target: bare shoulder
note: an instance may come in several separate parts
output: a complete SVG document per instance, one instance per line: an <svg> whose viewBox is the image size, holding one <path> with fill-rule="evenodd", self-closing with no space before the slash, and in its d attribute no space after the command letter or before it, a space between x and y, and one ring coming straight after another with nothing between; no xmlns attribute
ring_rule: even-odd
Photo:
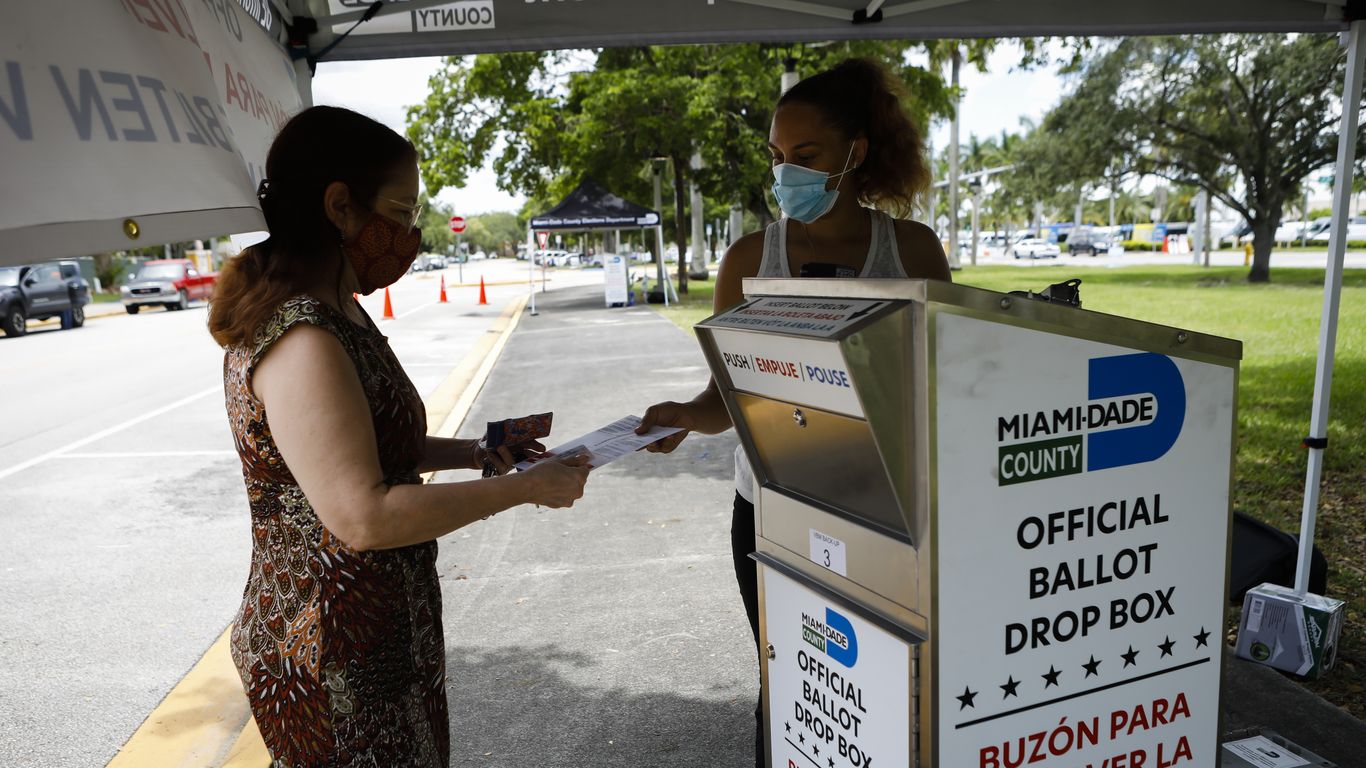
<svg viewBox="0 0 1366 768"><path fill-rule="evenodd" d="M948 261L938 236L933 229L922 223L910 220L895 219L895 230L901 262L908 277L935 279L951 282L951 274Z"/></svg>
<svg viewBox="0 0 1366 768"><path fill-rule="evenodd" d="M718 274L713 305L717 312L739 303L743 298L743 279L758 276L763 254L764 230L759 230L745 235L728 247L722 260Z"/></svg>
<svg viewBox="0 0 1366 768"><path fill-rule="evenodd" d="M264 400L263 392L275 389L277 384L286 388L301 379L324 383L336 378L347 378L348 373L354 376L348 356L336 337L326 329L307 323L299 323L289 328L266 352L256 366L251 385L256 394Z"/></svg>

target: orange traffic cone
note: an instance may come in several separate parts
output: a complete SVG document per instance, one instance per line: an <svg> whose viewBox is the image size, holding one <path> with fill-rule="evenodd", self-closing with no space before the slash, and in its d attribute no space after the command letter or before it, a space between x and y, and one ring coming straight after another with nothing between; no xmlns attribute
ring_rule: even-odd
<svg viewBox="0 0 1366 768"><path fill-rule="evenodd" d="M384 305L382 319L395 319L395 317L391 301L389 289L386 286L384 297Z"/></svg>
<svg viewBox="0 0 1366 768"><path fill-rule="evenodd" d="M480 276L480 282L479 305L488 305L488 302L485 289L484 277Z"/></svg>
<svg viewBox="0 0 1366 768"><path fill-rule="evenodd" d="M448 303L445 281L444 280L444 275L442 275L441 278L439 299L439 303Z"/></svg>

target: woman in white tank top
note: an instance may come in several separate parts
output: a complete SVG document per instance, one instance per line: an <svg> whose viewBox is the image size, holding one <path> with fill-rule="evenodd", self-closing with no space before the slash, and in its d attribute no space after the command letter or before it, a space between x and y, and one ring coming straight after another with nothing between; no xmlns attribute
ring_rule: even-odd
<svg viewBox="0 0 1366 768"><path fill-rule="evenodd" d="M774 112L769 144L774 172L773 192L784 215L761 232L747 234L728 248L717 279L713 308L719 313L743 300L742 282L745 277L796 277L812 274L873 278L924 278L950 280L949 267L936 233L921 223L893 217L884 211L908 212L930 182L920 132L903 107L901 87L882 66L868 59L853 59L798 83L781 97ZM749 556L754 550L753 472L742 449L735 453L736 493L731 531L737 581L758 648L757 575ZM643 414L642 433L655 424L681 427L685 430L648 447L651 452L671 453L691 430L714 435L733 426L713 380L692 401L656 403ZM761 706L756 708L756 766L766 765Z"/></svg>

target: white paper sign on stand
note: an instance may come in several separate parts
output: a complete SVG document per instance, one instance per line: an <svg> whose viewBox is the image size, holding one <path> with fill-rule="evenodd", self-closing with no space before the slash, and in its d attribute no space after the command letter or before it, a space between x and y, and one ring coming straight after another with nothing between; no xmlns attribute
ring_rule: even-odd
<svg viewBox="0 0 1366 768"><path fill-rule="evenodd" d="M1141 765L1159 768L1210 766L1216 764L1229 505L1229 485L1209 478L1226 476L1231 459L1236 369L945 313L936 327L938 616L936 629L937 731L934 737L939 765L989 768L1031 764L1035 757L1061 765Z"/></svg>
<svg viewBox="0 0 1366 768"><path fill-rule="evenodd" d="M769 567L761 567L766 640L775 650L767 665L770 764L780 768L791 766L849 768L910 765L910 743L907 728L911 713L910 678L912 647L906 641L869 622L845 606L828 599Z"/></svg>
<svg viewBox="0 0 1366 768"><path fill-rule="evenodd" d="M605 254L604 258L604 293L606 306L625 305L628 301L629 295L628 271L625 257L617 254Z"/></svg>

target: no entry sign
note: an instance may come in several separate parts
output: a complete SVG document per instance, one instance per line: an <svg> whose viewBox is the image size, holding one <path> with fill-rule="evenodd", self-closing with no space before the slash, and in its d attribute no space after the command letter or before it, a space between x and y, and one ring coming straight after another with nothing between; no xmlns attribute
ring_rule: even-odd
<svg viewBox="0 0 1366 768"><path fill-rule="evenodd" d="M458 234L466 230L466 220L462 217L457 215L450 218L450 227L452 232Z"/></svg>
<svg viewBox="0 0 1366 768"><path fill-rule="evenodd" d="M1157 768L1209 766L1216 764L1229 502L1227 484L1209 480L1229 473L1236 373L1232 367L1152 353L946 313L937 323L938 549L937 747L940 765L998 768L1036 763Z"/></svg>

